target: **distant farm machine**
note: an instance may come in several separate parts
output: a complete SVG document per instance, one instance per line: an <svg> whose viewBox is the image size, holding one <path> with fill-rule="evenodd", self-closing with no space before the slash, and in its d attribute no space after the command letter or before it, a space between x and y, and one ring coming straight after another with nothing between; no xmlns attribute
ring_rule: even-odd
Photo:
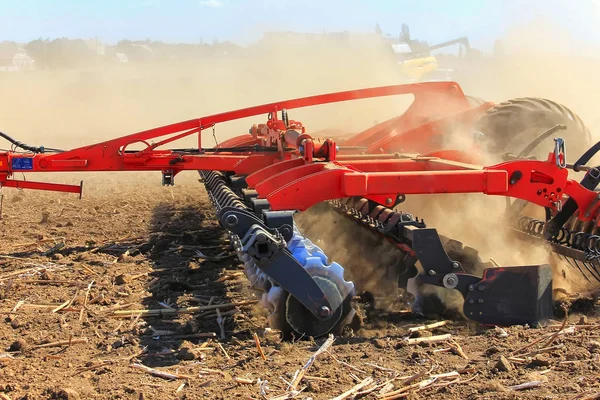
<svg viewBox="0 0 600 400"><path fill-rule="evenodd" d="M383 268L396 285L418 297L422 287L459 291L465 301L461 309L467 318L488 325L540 324L551 318L553 305L553 277L549 264L504 266L482 261L476 250L441 235L424 221L398 207L410 195L476 193L507 197L506 217L515 234L545 245L564 258L586 279L600 281L598 262L600 255L600 196L595 190L600 180L600 168L587 165L600 148L600 143L591 146L591 135L574 112L548 99L520 98L497 104L466 96L456 82L431 82L351 90L283 101L193 119L66 151L29 146L2 134L13 145L11 151L0 152L0 184L7 187L81 193L82 186L14 179L17 172L161 171L163 185L173 185L176 174L186 170L198 170L221 226L228 232L251 287L259 292L260 302L268 311L268 325L287 334L315 337L340 331L354 320L357 289L340 264L327 256L319 244L305 237L295 222L296 214L334 212L387 246L393 257L374 258L375 268ZM414 100L404 113L356 134L335 138L318 138L300 122L290 118L290 109L395 95L413 95ZM203 146L202 132L223 122L265 114L267 121L250 127L249 132L229 139L213 147ZM197 147L164 150L158 148L191 135L198 135ZM572 164L566 160L565 142L578 157ZM539 219L525 211L530 205L543 212ZM348 247L361 248L359 241L348 243ZM578 181L568 174L582 174Z"/></svg>
<svg viewBox="0 0 600 400"><path fill-rule="evenodd" d="M387 36L383 39L389 42L395 60L398 64L401 73L409 80L415 82L437 81L442 80L451 81L456 72L453 68L456 68L456 61L461 59L468 58L473 53L468 37L462 37L431 45L418 40L407 40L403 37L397 38ZM451 69L448 64L444 68L440 68L440 60L432 52L448 47L460 44L457 57L445 57L454 61Z"/></svg>

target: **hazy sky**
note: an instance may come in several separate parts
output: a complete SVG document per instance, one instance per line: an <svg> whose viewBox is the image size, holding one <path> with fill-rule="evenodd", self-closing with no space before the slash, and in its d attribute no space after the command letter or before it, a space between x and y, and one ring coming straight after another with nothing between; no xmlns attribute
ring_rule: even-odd
<svg viewBox="0 0 600 400"><path fill-rule="evenodd" d="M28 41L41 37L98 38L111 44L122 39L150 39L174 42L229 40L244 44L257 40L265 30L288 30L302 32L341 31L372 32L378 22L385 33L398 34L402 23L408 23L413 37L433 43L464 35L468 36L475 47L489 48L495 39L505 34L513 27L535 19L543 18L559 30L568 32L579 41L584 40L596 45L600 44L600 34L598 28L599 0L353 0L137 0L0 0L0 40ZM544 32L537 32L543 38Z"/></svg>

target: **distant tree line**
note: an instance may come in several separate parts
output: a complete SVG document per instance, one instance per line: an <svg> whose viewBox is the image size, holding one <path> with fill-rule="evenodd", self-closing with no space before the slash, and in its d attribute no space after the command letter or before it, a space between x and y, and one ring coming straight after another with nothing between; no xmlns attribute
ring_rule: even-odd
<svg viewBox="0 0 600 400"><path fill-rule="evenodd" d="M51 41L47 41L39 39L27 43L24 47L28 55L34 59L38 68L59 68L68 66L77 67L89 63L93 61L94 55L83 40L56 39Z"/></svg>
<svg viewBox="0 0 600 400"><path fill-rule="evenodd" d="M35 62L36 68L43 69L77 68L90 65L124 63L146 63L176 60L200 60L209 56L229 54L239 52L242 48L230 42L221 42L215 41L210 44L201 42L196 44L178 43L171 44L159 41L145 40L141 41L123 40L114 45L107 45L93 39L89 40L60 38L50 40L41 38L29 42L22 46L25 51ZM19 47L15 42L2 42L0 45L6 49Z"/></svg>
<svg viewBox="0 0 600 400"><path fill-rule="evenodd" d="M303 34L295 34L291 36L286 36L289 32L273 32L264 36L261 42L250 48L244 48L231 42L220 42L216 40L209 44L202 41L195 43L168 43L149 39L143 40L122 40L114 45L108 45L94 39L87 40L62 38L50 39L41 38L21 45L14 42L0 42L0 65L7 65L15 53L21 48L35 61L35 69L51 69L78 68L94 65L107 65L123 63L154 63L174 61L201 61L209 57L221 55L234 56L238 54L260 50L263 46L268 50L281 41L285 42L291 38L295 40ZM413 39L408 24L402 24L399 34L392 39L404 43L410 44L411 50L418 56L428 55L430 51L428 42ZM326 34L330 40L340 40L343 46L345 35ZM375 28L376 37L384 37L381 27L377 24ZM497 43L495 47L495 53L503 53L501 44ZM277 39L274 43L270 42L273 38ZM388 46L387 42L381 42Z"/></svg>

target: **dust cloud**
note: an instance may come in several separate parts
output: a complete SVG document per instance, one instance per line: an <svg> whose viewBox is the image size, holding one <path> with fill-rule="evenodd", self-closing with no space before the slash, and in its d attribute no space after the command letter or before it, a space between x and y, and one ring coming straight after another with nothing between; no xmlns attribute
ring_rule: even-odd
<svg viewBox="0 0 600 400"><path fill-rule="evenodd" d="M344 41L318 35L308 36L287 34L271 36L237 54L222 54L197 62L175 60L136 65L92 66L81 69L0 74L0 130L28 144L59 148L72 148L183 120L268 102L335 91L405 82L387 47L373 36L351 35ZM516 27L499 39L504 49L503 54L480 54L466 60L459 82L466 93L497 102L520 96L545 97L566 105L582 117L597 141L600 121L596 111L600 89L600 81L595 79L600 62L588 53L576 54L570 51L572 38L542 20L533 24ZM492 257L503 265L536 264L550 262L546 249L520 244L512 238L502 219L505 199L476 194L448 196L436 195L411 197L399 208L417 215L444 234L479 249L484 258ZM382 98L290 111L290 118L301 120L310 131L331 130L352 134L400 113L406 108L406 99ZM364 236L334 230L331 218L313 219L309 222L318 239L336 249L330 256L335 261L350 262L355 255L353 242ZM83 177L93 185L122 185L121 179L143 180L150 179L160 191L160 175L156 173L119 174L99 174L106 179L99 180L90 174L61 174L38 178L76 184ZM375 290L381 282L386 281L379 255L384 249L377 247L372 251L379 256L360 264L363 273L353 272L366 290ZM216 132L219 141L247 132L250 124L264 122L265 116L217 125ZM194 184L195 173L191 172L179 184ZM203 141L207 147L214 144L211 134L204 134ZM192 138L176 143L178 147L196 143ZM570 161L578 156L567 152L567 156ZM384 291L392 290L386 282ZM570 280L560 283L569 287ZM364 281L369 275L375 278Z"/></svg>

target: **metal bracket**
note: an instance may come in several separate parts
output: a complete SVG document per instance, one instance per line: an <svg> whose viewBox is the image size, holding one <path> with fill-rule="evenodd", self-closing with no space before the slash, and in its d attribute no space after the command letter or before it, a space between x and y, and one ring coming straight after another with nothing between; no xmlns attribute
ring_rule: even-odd
<svg viewBox="0 0 600 400"><path fill-rule="evenodd" d="M250 230L253 225L261 226L265 231L274 236L281 235L286 243L293 237L293 212L283 211L279 212L267 211L262 212L262 219L254 213L247 210L240 209L235 207L223 207L219 212L218 219L223 227L237 235L242 237Z"/></svg>
<svg viewBox="0 0 600 400"><path fill-rule="evenodd" d="M174 174L173 170L164 170L166 171L162 171L162 185L165 186L174 186L174 178L175 174Z"/></svg>
<svg viewBox="0 0 600 400"><path fill-rule="evenodd" d="M219 214L219 219L222 225L234 234L234 246L254 258L262 271L279 286L297 300L318 319L325 320L333 316L342 303L334 299L333 304L325 293L308 272L292 255L285 247L286 243L282 235L278 230L267 227L263 222L251 212L231 207L224 207Z"/></svg>
<svg viewBox="0 0 600 400"><path fill-rule="evenodd" d="M404 227L405 231L409 233L409 238L412 243L412 247L416 254L425 272L430 275L434 275L450 273L466 272L459 262L451 260L444 248L437 230L433 228L424 228Z"/></svg>
<svg viewBox="0 0 600 400"><path fill-rule="evenodd" d="M266 226L265 222L253 213L249 211L240 209L235 207L223 207L219 212L217 217L224 228L241 237L245 236L248 231L255 225L259 226L274 237L278 235L277 229Z"/></svg>
<svg viewBox="0 0 600 400"><path fill-rule="evenodd" d="M263 219L266 226L272 229L277 229L282 236L287 243L293 236L293 228L294 224L293 217L295 211L263 211Z"/></svg>
<svg viewBox="0 0 600 400"><path fill-rule="evenodd" d="M230 178L229 176L230 187L234 189L242 189L246 187L247 187L246 180L245 182L246 176L231 176Z"/></svg>
<svg viewBox="0 0 600 400"><path fill-rule="evenodd" d="M238 249L254 258L261 267L269 263L273 255L281 249L285 247L285 243L280 235L273 235L257 224L253 224L240 241L242 247Z"/></svg>

